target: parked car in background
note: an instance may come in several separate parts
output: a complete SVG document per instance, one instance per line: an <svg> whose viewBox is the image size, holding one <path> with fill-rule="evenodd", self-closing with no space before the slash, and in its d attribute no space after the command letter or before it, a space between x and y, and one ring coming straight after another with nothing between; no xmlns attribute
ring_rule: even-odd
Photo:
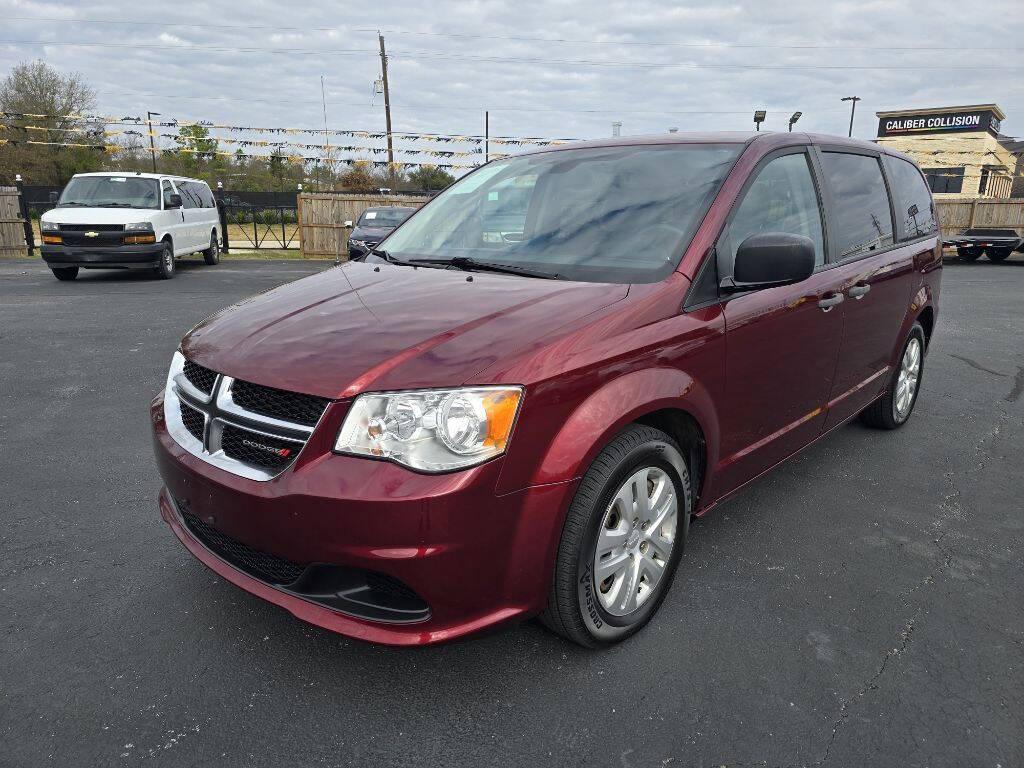
<svg viewBox="0 0 1024 768"><path fill-rule="evenodd" d="M665 599L687 540L689 523L777 464L856 417L879 429L899 429L912 415L938 310L942 261L935 207L924 177L910 158L870 143L834 137L761 133L629 137L551 148L491 162L454 182L364 258L275 289L216 314L189 331L174 354L164 390L151 404L162 517L190 552L225 579L313 623L358 639L401 645L429 645L537 614L554 631L586 647L613 644L642 628Z"/></svg>
<svg viewBox="0 0 1024 768"><path fill-rule="evenodd" d="M392 206L394 207L374 207L364 210L356 222L346 221L344 226L350 229L348 244L349 260L357 260L365 257L369 249L374 247L417 209L413 207Z"/></svg>
<svg viewBox="0 0 1024 768"><path fill-rule="evenodd" d="M174 276L176 258L201 251L207 264L218 264L220 255L221 229L215 198L208 185L201 180L154 174L87 173L75 175L64 188L54 208L40 216L42 256L58 280L75 280L80 269L151 269L159 277L168 279Z"/></svg>
<svg viewBox="0 0 1024 768"><path fill-rule="evenodd" d="M944 240L944 246L955 247L960 258L966 261L973 261L985 254L991 262L1000 262L1006 260L1014 250L1019 250L1024 242L1020 235L1013 229L987 228L972 228L957 236L949 237Z"/></svg>

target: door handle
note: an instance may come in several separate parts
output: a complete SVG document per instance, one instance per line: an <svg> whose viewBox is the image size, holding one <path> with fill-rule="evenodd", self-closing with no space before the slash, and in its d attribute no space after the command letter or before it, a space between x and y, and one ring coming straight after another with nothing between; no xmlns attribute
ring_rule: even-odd
<svg viewBox="0 0 1024 768"><path fill-rule="evenodd" d="M833 308L844 301L844 295L840 292L833 292L819 299L818 306L825 312L829 312Z"/></svg>
<svg viewBox="0 0 1024 768"><path fill-rule="evenodd" d="M847 291L847 295L855 300L859 300L865 296L870 290L870 285L861 283L859 283L850 287Z"/></svg>

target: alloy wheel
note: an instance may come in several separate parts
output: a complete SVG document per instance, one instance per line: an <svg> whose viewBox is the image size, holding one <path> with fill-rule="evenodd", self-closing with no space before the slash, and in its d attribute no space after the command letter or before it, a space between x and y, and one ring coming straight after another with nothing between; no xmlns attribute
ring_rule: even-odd
<svg viewBox="0 0 1024 768"><path fill-rule="evenodd" d="M613 616L627 616L640 608L654 593L668 566L675 541L678 522L678 501L672 480L666 472L658 467L647 466L632 474L615 494L604 515L598 535L593 567L595 593L603 609Z"/></svg>
<svg viewBox="0 0 1024 768"><path fill-rule="evenodd" d="M897 380L895 396L893 400L894 415L897 421L904 421L908 416L914 401L920 376L922 347L919 339L915 336L910 339L903 355Z"/></svg>

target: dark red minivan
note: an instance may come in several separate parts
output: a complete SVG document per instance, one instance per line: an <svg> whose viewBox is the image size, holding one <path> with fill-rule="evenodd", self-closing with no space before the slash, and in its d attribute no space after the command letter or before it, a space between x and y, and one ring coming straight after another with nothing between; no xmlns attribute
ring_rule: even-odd
<svg viewBox="0 0 1024 768"><path fill-rule="evenodd" d="M941 253L933 201L919 169L906 157L866 142L791 133L676 135L573 144L494 161L460 179L407 220L364 258L240 302L204 321L184 338L151 414L161 477L160 513L189 551L224 578L316 625L365 640L400 645L435 643L534 615L564 637L592 647L619 641L645 625L665 598L687 539L688 524L755 477L857 415L873 426L891 430L906 422L914 407L939 298Z"/></svg>

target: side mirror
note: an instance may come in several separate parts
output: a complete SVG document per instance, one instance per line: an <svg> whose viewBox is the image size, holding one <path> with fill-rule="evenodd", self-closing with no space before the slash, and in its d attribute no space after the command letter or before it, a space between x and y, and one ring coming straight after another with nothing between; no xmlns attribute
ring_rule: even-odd
<svg viewBox="0 0 1024 768"><path fill-rule="evenodd" d="M52 203L56 203L58 199L59 196L57 192L53 191L52 191L50 192L49 193L49 202Z"/></svg>
<svg viewBox="0 0 1024 768"><path fill-rule="evenodd" d="M815 248L812 240L802 235L769 232L752 235L741 242L737 250L732 277L723 279L721 289L727 293L732 293L787 285L801 282L812 275L815 265Z"/></svg>
<svg viewBox="0 0 1024 768"><path fill-rule="evenodd" d="M180 195L175 193L171 193L166 199L165 206L166 209L173 209L182 207L182 199Z"/></svg>
<svg viewBox="0 0 1024 768"><path fill-rule="evenodd" d="M353 227L353 222L350 220L345 220L343 224L343 228L348 229L352 229Z"/></svg>

